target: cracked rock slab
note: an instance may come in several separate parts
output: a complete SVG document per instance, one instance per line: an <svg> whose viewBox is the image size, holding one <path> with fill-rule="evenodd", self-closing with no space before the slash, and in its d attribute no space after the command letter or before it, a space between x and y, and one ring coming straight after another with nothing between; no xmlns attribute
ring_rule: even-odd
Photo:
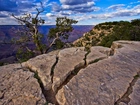
<svg viewBox="0 0 140 105"><path fill-rule="evenodd" d="M133 68L137 68L137 65L139 68L140 60L137 59L140 59L139 52L140 54L140 42L136 41L116 41L114 42L113 43L112 48L116 50L114 51L115 55L119 56L123 56L119 58L121 59L119 60L123 60L123 58L130 59L126 61L130 64L133 63L135 63L135 67ZM120 48L116 46L121 46L121 48Z"/></svg>
<svg viewBox="0 0 140 105"><path fill-rule="evenodd" d="M26 70L21 69L21 66L18 64L10 64L12 65L8 65L0 67L0 105L42 105L46 103L46 101L43 94L42 93L40 86L38 82L34 77L34 74L30 72L26 69Z"/></svg>
<svg viewBox="0 0 140 105"><path fill-rule="evenodd" d="M117 50L115 48L115 52L114 55L108 58L92 64L83 69L65 85L62 88L57 94L57 97L64 97L62 98L58 99L58 103L59 101L61 105L114 105L114 104L118 99L124 95L134 77L140 69L139 61L140 57L140 49L136 49L140 47L140 43L131 42L131 46L129 42L122 41L121 44L119 41L119 45L119 46ZM138 80L134 86L132 94L130 94L131 99L130 103L132 103L137 102L134 104L129 104L132 105L137 105L136 103L140 104L139 102L139 98L138 93L140 88L139 87L139 82ZM122 101L119 105L125 105ZM133 98L136 97L136 99Z"/></svg>
<svg viewBox="0 0 140 105"><path fill-rule="evenodd" d="M90 52L87 56L86 60L87 62L87 64L93 63L99 61L99 60L107 58L110 54L111 49L109 48L104 47L100 46L93 46L95 47L91 47Z"/></svg>
<svg viewBox="0 0 140 105"><path fill-rule="evenodd" d="M140 76L138 80L135 84L135 86L133 86L133 91L131 95L129 96L130 100L129 104L127 105L140 105Z"/></svg>
<svg viewBox="0 0 140 105"><path fill-rule="evenodd" d="M0 105L42 105L46 104L46 99L49 104L54 105L52 104L58 105L58 103L61 105L114 105L116 101L123 97L127 91L130 85L134 78L140 70L140 42L126 41L115 41L112 46L111 49L98 46L92 47L89 53L85 51L83 47L79 48L80 47L74 48L69 48L58 51L50 52L51 53L41 55L31 59L24 63L22 63L23 68L18 64L9 65L0 67ZM140 105L139 97L140 89L140 83L139 78L133 87L133 91L127 96L130 98L129 105ZM127 105L122 101L123 100L119 101L119 105ZM71 78L68 77L72 74L76 74ZM35 79L34 75L35 73L37 77Z"/></svg>
<svg viewBox="0 0 140 105"><path fill-rule="evenodd" d="M23 64L23 66L28 68L33 72L39 73L38 74L38 75L40 78L43 84L45 89L48 90L52 89L51 88L52 83L51 78L51 71L52 67L56 61L57 53L58 55L59 51L55 51L47 54L40 55L36 57L29 60Z"/></svg>
<svg viewBox="0 0 140 105"><path fill-rule="evenodd" d="M60 51L58 55L59 59L57 64L54 69L54 75L53 82L54 80L53 86L53 90L56 91L57 89L65 80L74 70L84 66L85 64L85 60L84 62L85 54L88 52L84 51L84 47L79 47L81 48L76 47L78 48L68 48Z"/></svg>

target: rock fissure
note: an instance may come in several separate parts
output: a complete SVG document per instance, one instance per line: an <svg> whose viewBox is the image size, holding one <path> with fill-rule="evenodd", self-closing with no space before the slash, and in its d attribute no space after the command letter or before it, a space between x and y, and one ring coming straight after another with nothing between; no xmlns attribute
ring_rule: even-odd
<svg viewBox="0 0 140 105"><path fill-rule="evenodd" d="M89 64L87 62L87 58L88 54L92 51L88 50L90 51L87 51L86 55L85 53L85 58L83 59L85 63L85 66Z"/></svg>
<svg viewBox="0 0 140 105"><path fill-rule="evenodd" d="M98 58L94 60L91 62L90 61L88 65L95 63L96 63L101 60L106 59L106 57L102 57Z"/></svg>
<svg viewBox="0 0 140 105"><path fill-rule="evenodd" d="M72 71L71 72L66 78L62 84L60 84L60 85L56 90L56 95L60 89L65 85L76 75L77 75L77 74L80 70L86 68L84 67L88 67L86 65L76 68Z"/></svg>
<svg viewBox="0 0 140 105"><path fill-rule="evenodd" d="M39 84L43 94L45 98L47 103L51 103L57 105L59 105L55 97L55 95L52 89L50 90L46 90L44 85L43 84L42 80L41 82L41 77L39 76L37 71L31 70L33 69L28 68L30 72L33 72L34 74L34 78L36 78Z"/></svg>
<svg viewBox="0 0 140 105"><path fill-rule="evenodd" d="M130 101L129 95L133 92L133 87L137 81L140 77L140 71L134 76L133 80L129 83L129 86L126 91L123 95L123 96L118 99L114 104L115 105L119 105L119 103L123 102L127 104L128 105L128 104Z"/></svg>
<svg viewBox="0 0 140 105"><path fill-rule="evenodd" d="M51 80L52 84L53 83L54 71L55 68L59 60L58 54L56 57L56 61L53 65L50 72Z"/></svg>
<svg viewBox="0 0 140 105"><path fill-rule="evenodd" d="M135 105L139 105L140 101L139 91L140 83L140 68L139 61L140 53L139 49L140 43L138 42L132 42L135 44L131 44L121 43L119 43L124 41L114 42L111 48L107 48L100 46L95 46L90 48L90 50L85 50L84 47L79 48L72 48L64 49L60 51L56 51L46 54L41 55L31 59L21 64L14 64L0 67L0 104L17 104L32 105L30 104L37 105L49 105L47 104L55 105L74 105L78 104L91 105L123 105L130 104Z"/></svg>
<svg viewBox="0 0 140 105"><path fill-rule="evenodd" d="M73 69L67 77L61 85L60 83L60 85L56 90L56 95L60 89L65 85L76 75L77 75L78 72L82 69L86 68L88 64L87 63L87 57L90 52L90 50L86 52L88 53L85 54L84 60L83 58L84 62L84 65L77 67L77 64L74 69L74 71ZM77 48L75 52L78 51Z"/></svg>
<svg viewBox="0 0 140 105"><path fill-rule="evenodd" d="M88 63L87 60L87 56L92 52L90 50L86 52L88 53L85 54L85 58L83 59L85 63L84 64L83 66L77 67L75 66L74 70L71 71L71 72L67 77L62 84L59 84L61 85L57 88L56 93L56 95L61 88L62 90L62 87L66 85L71 79L77 75L80 70L85 68L90 65L94 63L96 63L101 60L108 58L106 57L101 57L96 59L92 62Z"/></svg>

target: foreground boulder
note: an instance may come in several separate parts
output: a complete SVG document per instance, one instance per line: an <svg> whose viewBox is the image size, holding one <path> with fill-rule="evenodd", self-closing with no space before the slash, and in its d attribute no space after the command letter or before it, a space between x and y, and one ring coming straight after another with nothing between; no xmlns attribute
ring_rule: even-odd
<svg viewBox="0 0 140 105"><path fill-rule="evenodd" d="M108 58L92 64L81 70L80 71L73 79L64 86L61 89L58 93L57 96L61 97L62 95L63 99L64 100L61 99L60 101L62 105L140 105L140 94L139 96L140 90L140 84L139 80L140 72L140 42L130 42L121 41L117 42L114 42L112 48L114 55Z"/></svg>
<svg viewBox="0 0 140 105"><path fill-rule="evenodd" d="M24 69L24 71L19 64L11 64L6 66L0 67L0 105L42 105L46 103L46 101L39 84L36 78L34 78L34 73L30 72L28 69Z"/></svg>
<svg viewBox="0 0 140 105"><path fill-rule="evenodd" d="M22 65L16 64L4 66L0 67L0 104L16 105L20 104L27 105L43 105L49 103L49 105L140 105L140 78L139 80L140 74L140 42L124 41L117 41L113 43L111 48L107 48L99 46L91 47L91 49L87 51L84 47L79 47L69 48L61 50L50 52L51 53L41 55L31 59L26 62L22 63Z"/></svg>

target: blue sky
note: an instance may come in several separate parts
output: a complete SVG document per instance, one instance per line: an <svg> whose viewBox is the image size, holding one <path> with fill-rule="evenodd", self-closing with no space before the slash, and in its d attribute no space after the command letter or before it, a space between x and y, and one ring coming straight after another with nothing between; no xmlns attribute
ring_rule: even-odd
<svg viewBox="0 0 140 105"><path fill-rule="evenodd" d="M11 13L15 14L16 16L20 16L24 14L25 13L31 13L34 17L34 15L36 12L36 8L40 8L40 1L42 2L45 10L40 16L41 17L46 20L45 24L52 25L54 25L56 17L59 17L66 16L73 19L78 20L78 25L94 25L102 22L111 21L117 21L124 20L131 21L129 20L140 18L140 0L0 0L0 25L14 25L18 24L17 21L10 16Z"/></svg>

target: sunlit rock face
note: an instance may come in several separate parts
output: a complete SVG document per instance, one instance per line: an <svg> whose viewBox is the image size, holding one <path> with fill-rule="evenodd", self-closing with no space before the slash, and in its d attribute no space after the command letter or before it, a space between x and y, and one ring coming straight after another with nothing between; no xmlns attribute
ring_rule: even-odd
<svg viewBox="0 0 140 105"><path fill-rule="evenodd" d="M8 65L0 67L0 105L42 105L46 103L46 101L39 84L36 78L34 78L34 73L31 72L27 69L22 69L20 65L21 64L12 64Z"/></svg>
<svg viewBox="0 0 140 105"><path fill-rule="evenodd" d="M140 105L140 95L139 97L140 89L140 46L140 42L128 41L117 41L112 44L111 48L108 48L99 46L91 47L88 51L83 47L76 47L68 48L61 50L54 51L47 54L40 55L25 62L21 64L16 64L8 65L0 67L0 104L7 104L11 105L15 104L15 105L19 104L30 105L43 105L47 103L51 105Z"/></svg>
<svg viewBox="0 0 140 105"><path fill-rule="evenodd" d="M139 81L140 71L140 42L135 42L119 41L113 43L111 52L115 52L109 56L108 57L108 58L100 60L98 62L90 64L85 68L83 69L65 85L62 87L60 92L58 92L57 96L63 96L63 101L60 100L61 104L68 105L123 105L131 105L131 104L135 105L139 105L140 103L139 97L140 89L140 85Z"/></svg>

